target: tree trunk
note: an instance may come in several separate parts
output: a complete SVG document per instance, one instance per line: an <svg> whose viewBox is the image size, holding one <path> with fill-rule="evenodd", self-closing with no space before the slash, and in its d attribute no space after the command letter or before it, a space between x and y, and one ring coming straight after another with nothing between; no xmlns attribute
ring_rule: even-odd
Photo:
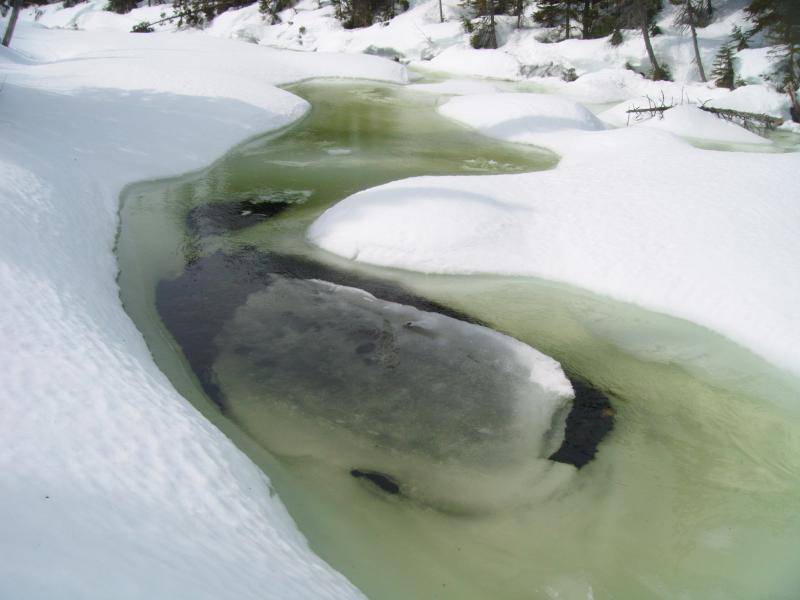
<svg viewBox="0 0 800 600"><path fill-rule="evenodd" d="M22 0L15 0L11 14L2 42L2 46L8 47L10 44L19 14L22 4Z"/></svg>
<svg viewBox="0 0 800 600"><path fill-rule="evenodd" d="M523 16L524 8L523 0L516 0L516 12L517 20L516 29L520 29L522 25Z"/></svg>
<svg viewBox="0 0 800 600"><path fill-rule="evenodd" d="M790 114L793 121L800 123L800 103L797 96L798 77L797 76L797 66L796 47L790 41L789 50L789 80L787 83L788 94L789 94L791 104L790 109Z"/></svg>
<svg viewBox="0 0 800 600"><path fill-rule="evenodd" d="M497 49L497 44L495 24L495 4L494 0L490 0L490 25L488 43L488 47L493 49Z"/></svg>
<svg viewBox="0 0 800 600"><path fill-rule="evenodd" d="M651 42L648 29L649 27L649 22L647 14L647 9L644 0L637 0L637 3L640 15L641 28L647 53L653 69L652 77L654 80L660 78L662 72L655 55Z"/></svg>
<svg viewBox="0 0 800 600"><path fill-rule="evenodd" d="M702 82L707 82L707 80L700 54L695 25L695 17L694 8L692 4L692 0L686 0L686 13L689 21L689 25L692 38L696 64L697 64L700 78Z"/></svg>
<svg viewBox="0 0 800 600"><path fill-rule="evenodd" d="M591 12L591 0L584 0L583 4L582 19L582 39L589 39L591 32L592 21Z"/></svg>
<svg viewBox="0 0 800 600"><path fill-rule="evenodd" d="M570 21L570 1L568 0L565 3L565 35L566 39L570 39L571 36L570 33L571 26Z"/></svg>
<svg viewBox="0 0 800 600"><path fill-rule="evenodd" d="M440 22L443 23L444 21L443 11L442 0L439 0L439 4Z"/></svg>

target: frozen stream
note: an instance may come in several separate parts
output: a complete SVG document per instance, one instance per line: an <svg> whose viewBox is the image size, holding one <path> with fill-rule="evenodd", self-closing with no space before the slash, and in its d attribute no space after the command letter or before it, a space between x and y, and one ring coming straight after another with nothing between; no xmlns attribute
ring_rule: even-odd
<svg viewBox="0 0 800 600"><path fill-rule="evenodd" d="M129 187L123 199L118 247L121 295L126 308L144 335L157 362L176 387L262 467L317 553L374 599L449 598L796 598L800 585L800 383L727 340L700 327L562 285L526 278L475 276L431 276L358 265L325 253L305 243L305 230L324 209L352 192L395 179L422 174L482 174L551 168L557 160L550 152L496 143L449 123L434 112L438 97L380 84L315 82L289 88L313 103L311 114L292 128L245 143L200 174ZM157 290L210 258L243 252L277 253L294 269L311 262L354 277L383 281L437 307L493 327L559 360L567 371L604 391L613 400L615 428L601 443L596 458L581 469L542 460L497 467L503 457L534 452L510 438L504 451L476 465L474 458L451 462L453 429L444 430L430 460L405 454L402 435L389 447L368 447L347 432L358 431L358 421L331 429L277 403L267 409L251 398L264 384L258 370L276 364L301 370L289 357L243 355L247 340L283 334L258 328L265 300L256 293L222 330L207 358L219 393L229 399L222 413L206 392L156 310ZM417 481L420 494L394 496L348 474L351 468L374 466ZM272 214L255 214L266 199L289 203ZM283 298L308 292L282 280ZM472 382L450 381L447 385L465 395ZM441 426L442 416L430 415L424 427ZM314 401L311 382L300 400ZM409 427L403 415L395 415L397 427Z"/></svg>

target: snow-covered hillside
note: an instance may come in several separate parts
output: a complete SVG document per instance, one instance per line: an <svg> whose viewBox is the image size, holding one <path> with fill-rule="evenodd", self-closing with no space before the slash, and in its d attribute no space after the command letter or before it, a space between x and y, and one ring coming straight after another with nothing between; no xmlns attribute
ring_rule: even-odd
<svg viewBox="0 0 800 600"><path fill-rule="evenodd" d="M21 24L14 41L20 52L1 50L0 124L0 343L4 368L0 372L0 555L0 598L265 598L355 598L361 595L343 578L314 555L259 470L176 391L154 363L141 336L121 306L115 281L117 266L113 252L120 190L128 182L177 174L205 166L232 145L252 135L287 124L305 113L308 103L273 85L315 76L347 76L405 82L405 68L377 57L298 54L195 35L167 34L144 37L126 34L44 30Z"/></svg>
<svg viewBox="0 0 800 600"><path fill-rule="evenodd" d="M646 103L647 98L660 98L662 93L667 101L697 103L714 100L717 106L770 114L785 119L789 116L787 95L776 92L769 78L772 70L768 47L742 49L736 55L737 76L748 85L732 92L699 81L690 37L674 24L676 8L668 3L656 22L663 33L652 38L655 50L672 72L674 82L651 82L633 70L646 70L649 63L641 36L630 30L620 46L611 46L608 38L566 40L556 43L541 42L547 30L536 26L530 17L537 4L529 3L524 29L516 29L516 17L498 15L499 50L474 50L462 23L466 11L461 0L443 0L445 22L439 22L439 0L412 2L411 8L387 22L360 29L345 29L335 17L334 6L327 0L301 0L294 6L279 13L277 24L261 13L257 3L238 9L229 10L218 16L201 32L216 37L305 52L365 53L393 58L416 69L449 75L503 79L530 83L545 91L562 94L581 102L597 104L630 101L628 106ZM123 15L105 11L107 0L90 0L66 9L60 3L24 10L21 18L45 27L97 31L129 32L134 25L143 21L155 23L172 14L172 4L143 6ZM729 41L733 26L747 27L744 9L747 0L717 0L714 22L698 30L700 52L708 72L720 47ZM155 24L156 31L176 31L176 21ZM800 129L788 123L787 128Z"/></svg>

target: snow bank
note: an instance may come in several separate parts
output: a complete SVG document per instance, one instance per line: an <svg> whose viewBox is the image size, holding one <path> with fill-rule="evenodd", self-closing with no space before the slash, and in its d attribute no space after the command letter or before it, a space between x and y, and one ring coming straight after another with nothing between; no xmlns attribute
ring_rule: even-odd
<svg viewBox="0 0 800 600"><path fill-rule="evenodd" d="M477 50L465 47L453 46L445 50L429 61L412 63L414 67L437 72L444 72L457 75L514 80L519 79L520 73L520 63L515 57L501 50Z"/></svg>
<svg viewBox="0 0 800 600"><path fill-rule="evenodd" d="M643 122L642 125L671 132L684 137L699 138L727 143L771 144L768 140L733 123L725 121L692 105L684 105L675 107L665 112L662 119L649 119Z"/></svg>
<svg viewBox="0 0 800 600"><path fill-rule="evenodd" d="M785 119L789 119L789 99L787 94L780 94L775 90L763 85L747 85L736 89L712 100L707 105L719 108L726 108L745 112L762 113L773 115Z"/></svg>
<svg viewBox="0 0 800 600"><path fill-rule="evenodd" d="M459 122L473 127L490 136L508 140L519 140L530 134L569 130L600 130L604 128L600 120L584 107L574 102L553 96L530 93L497 93L465 96L452 99L440 107L441 114Z"/></svg>
<svg viewBox="0 0 800 600"><path fill-rule="evenodd" d="M663 112L661 116L640 115L639 120L626 113L632 103L623 103L600 114L601 119L611 124L619 126L646 127L667 131L683 137L701 139L716 142L738 144L755 144L770 145L770 141L735 124L724 120L710 113L700 110L697 105L689 104L680 105ZM638 107L648 106L645 104Z"/></svg>
<svg viewBox="0 0 800 600"><path fill-rule="evenodd" d="M350 583L312 553L279 500L271 494L268 480L229 440L180 397L154 363L141 336L121 307L115 280L117 266L113 252L120 190L129 182L172 175L205 166L233 144L262 131L287 124L304 113L307 104L273 84L314 76L356 76L405 81L402 66L369 56L298 55L195 35L171 34L145 36L46 30L20 23L13 45L44 62L33 62L5 49L0 54L0 119L4 124L0 153L0 342L4 367L0 373L0 508L3 514L0 539L0 596L7 598L264 598L360 598Z"/></svg>
<svg viewBox="0 0 800 600"><path fill-rule="evenodd" d="M800 153L776 154L729 153L696 149L671 134L642 126L605 131L574 130L575 120L565 123L563 131L529 127L521 110L509 110L503 95L496 95L497 105L487 97L470 96L451 99L440 110L493 136L547 146L564 156L556 170L519 175L472 177L420 177L387 184L351 196L325 212L309 229L309 240L325 249L357 261L428 272L497 273L534 276L566 282L698 323L723 334L785 368L800 373L800 354L796 350L800 324L796 309L800 301L800 272L796 264L800 251ZM533 102L527 121L538 124L540 104ZM559 111L572 115L575 106L565 102ZM585 114L577 122L591 125Z"/></svg>

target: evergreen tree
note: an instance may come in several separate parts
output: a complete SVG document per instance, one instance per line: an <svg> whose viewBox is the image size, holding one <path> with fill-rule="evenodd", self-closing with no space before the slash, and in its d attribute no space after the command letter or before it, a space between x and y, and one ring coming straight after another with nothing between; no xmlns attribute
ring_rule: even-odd
<svg viewBox="0 0 800 600"><path fill-rule="evenodd" d="M727 88L733 90L735 86L734 52L731 44L725 44L720 49L716 56L712 70L712 75L714 83L719 87Z"/></svg>
<svg viewBox="0 0 800 600"><path fill-rule="evenodd" d="M800 123L800 104L798 100L797 90L800 85L800 2L796 0L754 0L745 10L755 27L751 33L763 32L767 41L776 46L773 52L777 82L780 90L785 92L790 96L792 119Z"/></svg>
<svg viewBox="0 0 800 600"><path fill-rule="evenodd" d="M703 10L703 3L699 0L672 0L678 3L680 7L676 14L675 20L675 24L684 30L688 29L691 35L696 64L698 68L699 77L701 81L706 82L707 80L699 49L696 31L699 19L699 15ZM711 6L709 1L707 5L709 11Z"/></svg>
<svg viewBox="0 0 800 600"><path fill-rule="evenodd" d="M385 21L408 9L408 0L334 0L336 18L342 22L344 27L349 29L369 26L378 21Z"/></svg>
<svg viewBox="0 0 800 600"><path fill-rule="evenodd" d="M655 17L661 9L661 0L618 0L616 7L617 21L616 25L620 28L626 27L639 29L642 35L649 60L651 64L651 71L650 75L653 80L670 80L669 70L663 65L659 64L650 39L652 25Z"/></svg>
<svg viewBox="0 0 800 600"><path fill-rule="evenodd" d="M738 25L734 25L732 29L731 37L735 43L737 51L749 48L749 37L748 33L743 31Z"/></svg>
<svg viewBox="0 0 800 600"><path fill-rule="evenodd" d="M495 15L503 13L506 8L506 4L505 0L466 0L463 4L469 11L473 19L467 19L466 27L471 34L470 40L471 44L474 48L497 48L497 41Z"/></svg>
<svg viewBox="0 0 800 600"><path fill-rule="evenodd" d="M614 30L614 21L611 17L614 13L615 0L539 0L533 17L536 22L543 26L556 29L563 39L574 38L575 30L579 27L582 39L587 39L606 36Z"/></svg>
<svg viewBox="0 0 800 600"><path fill-rule="evenodd" d="M11 14L2 39L2 46L9 47L13 34L23 2L22 0L13 0L13 2L4 0L0 0L0 9L2 9L2 13L4 16L10 7Z"/></svg>
<svg viewBox="0 0 800 600"><path fill-rule="evenodd" d="M534 21L545 27L557 29L559 36L569 40L572 36L572 28L579 20L578 4L573 0L539 0L536 10L533 15Z"/></svg>
<svg viewBox="0 0 800 600"><path fill-rule="evenodd" d="M132 9L136 8L138 3L137 0L109 0L107 5L105 7L107 11L123 14L130 12Z"/></svg>
<svg viewBox="0 0 800 600"><path fill-rule="evenodd" d="M273 25L279 21L278 14L282 11L293 6L294 4L294 0L259 0L259 12L267 16Z"/></svg>
<svg viewBox="0 0 800 600"><path fill-rule="evenodd" d="M251 4L251 1L245 0L174 0L173 5L174 16L178 21L178 26L201 27L218 15L232 8L237 8ZM126 2L130 0L110 0L115 1Z"/></svg>

